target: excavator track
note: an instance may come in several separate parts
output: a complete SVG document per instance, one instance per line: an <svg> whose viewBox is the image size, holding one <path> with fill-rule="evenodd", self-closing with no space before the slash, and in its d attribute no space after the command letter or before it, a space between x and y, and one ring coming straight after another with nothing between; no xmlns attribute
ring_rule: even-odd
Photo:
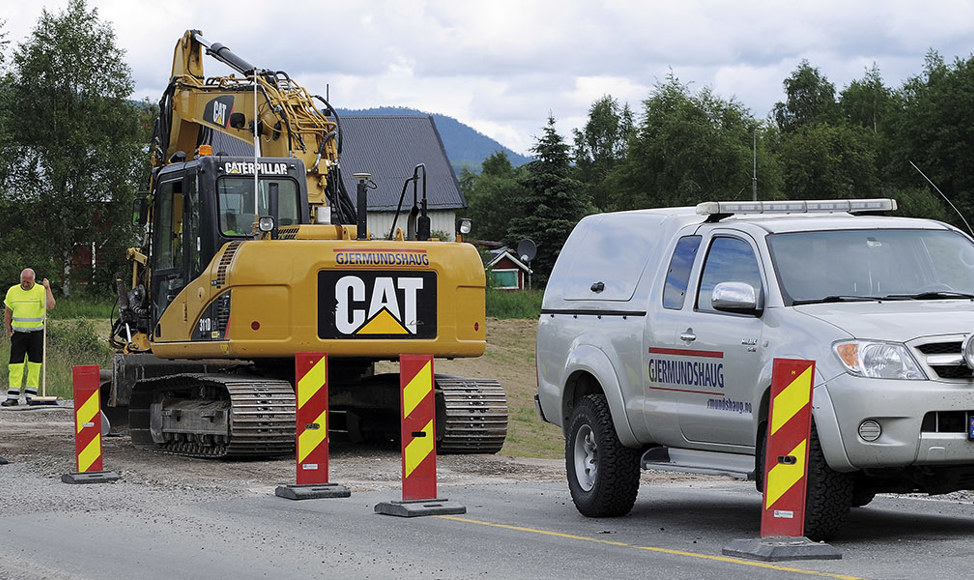
<svg viewBox="0 0 974 580"><path fill-rule="evenodd" d="M130 410L131 439L136 446L188 457L218 458L266 457L293 454L295 450L295 394L292 386L286 381L218 374L179 374L156 379L140 381L133 392Z"/></svg>
<svg viewBox="0 0 974 580"><path fill-rule="evenodd" d="M489 379L470 378L436 374L435 383L443 402L442 406L438 406L437 420L440 437L437 443L437 452L441 454L496 453L500 451L506 438L508 422L508 409L505 391L497 381Z"/></svg>

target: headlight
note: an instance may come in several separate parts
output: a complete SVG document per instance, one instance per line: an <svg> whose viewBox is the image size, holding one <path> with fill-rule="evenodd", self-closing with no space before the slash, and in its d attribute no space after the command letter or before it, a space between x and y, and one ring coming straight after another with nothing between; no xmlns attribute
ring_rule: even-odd
<svg viewBox="0 0 974 580"><path fill-rule="evenodd" d="M863 341L848 341L834 344L833 348L838 358L849 372L858 376L873 378L917 380L927 380L926 375L919 367L916 361L905 345L898 343Z"/></svg>

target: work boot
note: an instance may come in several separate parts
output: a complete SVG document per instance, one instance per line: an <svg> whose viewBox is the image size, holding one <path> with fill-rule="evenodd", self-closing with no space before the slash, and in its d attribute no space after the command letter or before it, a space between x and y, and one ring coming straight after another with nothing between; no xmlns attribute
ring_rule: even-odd
<svg viewBox="0 0 974 580"><path fill-rule="evenodd" d="M16 399L7 399L0 403L0 407L6 407L17 406L20 402Z"/></svg>
<svg viewBox="0 0 974 580"><path fill-rule="evenodd" d="M0 465L4 465L10 463L4 457L0 456Z"/></svg>

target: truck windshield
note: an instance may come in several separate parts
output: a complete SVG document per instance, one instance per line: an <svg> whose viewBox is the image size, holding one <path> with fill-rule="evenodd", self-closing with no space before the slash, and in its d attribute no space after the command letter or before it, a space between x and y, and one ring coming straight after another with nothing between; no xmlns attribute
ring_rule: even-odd
<svg viewBox="0 0 974 580"><path fill-rule="evenodd" d="M228 237L242 236L251 237L256 216L269 216L269 193L271 184L277 184L279 193L278 226L285 226L299 223L298 192L297 184L293 180L286 178L260 178L257 198L258 210L255 214L254 178L246 176L229 176L220 178L217 184L218 194L218 207L221 232Z"/></svg>
<svg viewBox="0 0 974 580"><path fill-rule="evenodd" d="M910 229L875 230L838 230L773 234L768 237L768 244L780 288L786 305L834 301L886 299L928 299L974 297L974 243L955 231Z"/></svg>

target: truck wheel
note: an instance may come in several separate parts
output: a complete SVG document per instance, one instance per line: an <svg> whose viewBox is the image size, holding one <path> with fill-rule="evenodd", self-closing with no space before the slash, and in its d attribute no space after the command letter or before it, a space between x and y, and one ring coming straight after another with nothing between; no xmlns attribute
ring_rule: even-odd
<svg viewBox="0 0 974 580"><path fill-rule="evenodd" d="M759 427L757 436L755 458L755 486L757 491L763 493L764 491L764 481L766 465L767 435L767 422L762 422Z"/></svg>
<svg viewBox="0 0 974 580"><path fill-rule="evenodd" d="M638 491L640 472L638 451L624 446L617 437L606 399L603 395L587 395L577 404L570 418L566 444L566 470L571 496L578 511L588 517L616 517L625 515L633 508Z"/></svg>
<svg viewBox="0 0 974 580"><path fill-rule="evenodd" d="M851 475L834 471L826 463L816 429L813 424L810 435L807 474L807 482L804 531L806 537L813 541L829 541L844 523L853 502L854 479Z"/></svg>

